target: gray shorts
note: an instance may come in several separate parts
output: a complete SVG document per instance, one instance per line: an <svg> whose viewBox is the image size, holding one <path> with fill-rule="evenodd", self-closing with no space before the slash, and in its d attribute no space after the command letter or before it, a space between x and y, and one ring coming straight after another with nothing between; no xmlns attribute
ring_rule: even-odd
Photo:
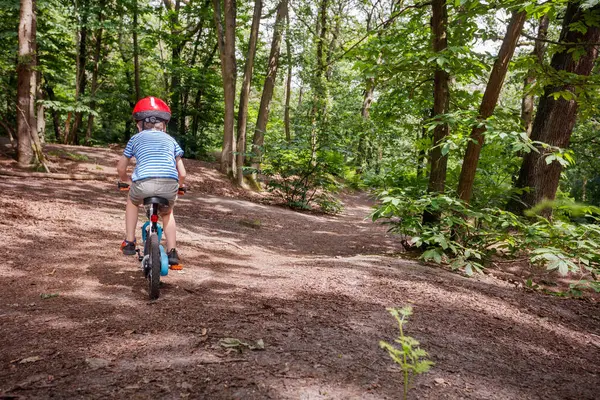
<svg viewBox="0 0 600 400"><path fill-rule="evenodd" d="M169 201L169 208L172 208L177 197L177 193L179 188L179 183L176 179L162 178L149 178L141 180L132 183L129 192L129 196L133 204L137 206L141 205L144 198L154 196L163 197Z"/></svg>

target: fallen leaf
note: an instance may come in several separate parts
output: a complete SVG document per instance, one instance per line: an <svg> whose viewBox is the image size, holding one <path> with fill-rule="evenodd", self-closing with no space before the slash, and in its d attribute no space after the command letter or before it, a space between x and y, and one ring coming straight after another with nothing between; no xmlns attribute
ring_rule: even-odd
<svg viewBox="0 0 600 400"><path fill-rule="evenodd" d="M45 295L44 293L40 295L41 299L45 300L46 299L57 297L60 295L58 293L46 294Z"/></svg>
<svg viewBox="0 0 600 400"><path fill-rule="evenodd" d="M241 347L248 347L248 344L239 340L240 339L232 338L224 338L219 341L220 346L227 348L233 348L240 349L241 352Z"/></svg>
<svg viewBox="0 0 600 400"><path fill-rule="evenodd" d="M206 336L208 331L207 328L203 328L201 332L202 337L203 336Z"/></svg>
<svg viewBox="0 0 600 400"><path fill-rule="evenodd" d="M20 360L19 363L20 364L30 363L40 361L38 360L42 360L42 357L38 356L31 356L33 357L28 357Z"/></svg>
<svg viewBox="0 0 600 400"><path fill-rule="evenodd" d="M260 339L253 344L247 343L235 338L225 338L220 340L219 344L223 347L230 351L236 350L240 352L245 348L252 350L264 350L265 347L263 339Z"/></svg>
<svg viewBox="0 0 600 400"><path fill-rule="evenodd" d="M446 383L446 381L442 378L435 378L434 381L436 384L441 385Z"/></svg>
<svg viewBox="0 0 600 400"><path fill-rule="evenodd" d="M135 331L135 330L127 330L123 333L127 336L131 335L136 332Z"/></svg>
<svg viewBox="0 0 600 400"><path fill-rule="evenodd" d="M54 269L49 273L48 273L45 275L51 276L55 274L56 272L56 268Z"/></svg>

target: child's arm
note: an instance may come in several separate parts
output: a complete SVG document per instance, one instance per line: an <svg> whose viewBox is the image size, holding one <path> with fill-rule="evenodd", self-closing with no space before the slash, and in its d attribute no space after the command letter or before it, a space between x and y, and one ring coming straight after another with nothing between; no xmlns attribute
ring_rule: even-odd
<svg viewBox="0 0 600 400"><path fill-rule="evenodd" d="M129 176L127 174L127 168L130 159L126 157L124 156L125 155L121 156L117 163L117 170L119 177L120 181L123 182L131 184L131 180Z"/></svg>
<svg viewBox="0 0 600 400"><path fill-rule="evenodd" d="M179 184L180 186L184 186L186 175L186 171L181 157L177 157L176 160L176 165L178 173L179 179Z"/></svg>

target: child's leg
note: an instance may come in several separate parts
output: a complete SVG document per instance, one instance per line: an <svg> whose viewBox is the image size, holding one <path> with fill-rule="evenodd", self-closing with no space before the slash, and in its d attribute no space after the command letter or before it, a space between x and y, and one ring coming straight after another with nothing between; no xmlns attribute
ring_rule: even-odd
<svg viewBox="0 0 600 400"><path fill-rule="evenodd" d="M138 218L138 206L134 205L128 196L126 208L126 240L132 243L135 239L135 232L137 224Z"/></svg>
<svg viewBox="0 0 600 400"><path fill-rule="evenodd" d="M168 213L162 213L163 230L166 238L167 246L167 252L176 247L176 224L172 209L170 209Z"/></svg>

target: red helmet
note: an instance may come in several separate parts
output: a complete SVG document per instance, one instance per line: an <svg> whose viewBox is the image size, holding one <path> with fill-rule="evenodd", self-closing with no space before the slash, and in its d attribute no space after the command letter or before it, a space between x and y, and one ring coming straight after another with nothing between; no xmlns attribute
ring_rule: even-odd
<svg viewBox="0 0 600 400"><path fill-rule="evenodd" d="M154 97L147 97L138 101L133 110L133 118L137 121L145 120L147 122L156 122L157 120L168 121L171 116L171 111L168 105L161 99Z"/></svg>

